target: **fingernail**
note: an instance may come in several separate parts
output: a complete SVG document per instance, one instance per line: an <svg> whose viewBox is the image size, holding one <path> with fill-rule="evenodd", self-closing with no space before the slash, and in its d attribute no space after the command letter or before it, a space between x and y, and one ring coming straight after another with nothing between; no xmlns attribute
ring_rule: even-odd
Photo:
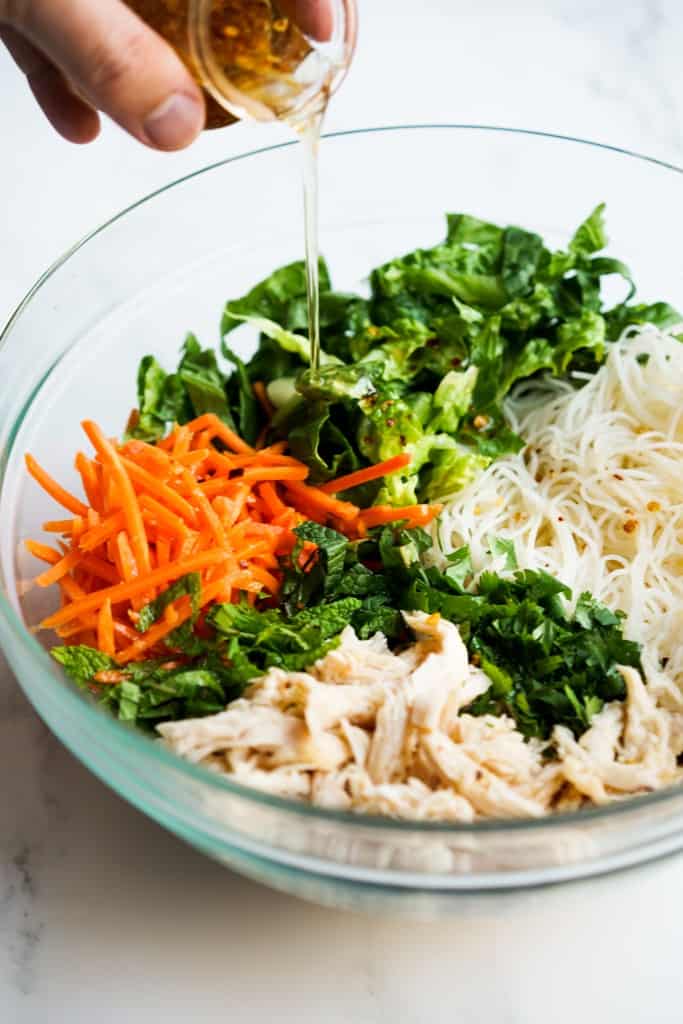
<svg viewBox="0 0 683 1024"><path fill-rule="evenodd" d="M179 92L171 95L146 117L144 124L145 134L151 143L161 149L170 150L182 148L194 139L203 126L204 112L201 102L188 94Z"/></svg>

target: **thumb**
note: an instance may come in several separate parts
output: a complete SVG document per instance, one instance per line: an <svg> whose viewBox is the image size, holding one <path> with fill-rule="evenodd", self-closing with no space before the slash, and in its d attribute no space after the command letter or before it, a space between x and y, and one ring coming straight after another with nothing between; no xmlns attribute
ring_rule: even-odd
<svg viewBox="0 0 683 1024"><path fill-rule="evenodd" d="M185 66L170 46L119 0L32 0L17 7L23 12L16 27L59 66L78 92L91 104L105 113L143 143L162 150L177 150L189 145L204 127L205 107L202 93Z"/></svg>

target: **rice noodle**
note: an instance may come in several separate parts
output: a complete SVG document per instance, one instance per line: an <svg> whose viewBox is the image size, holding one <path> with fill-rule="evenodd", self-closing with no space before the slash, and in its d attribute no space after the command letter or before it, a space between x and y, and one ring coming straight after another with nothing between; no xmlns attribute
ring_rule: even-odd
<svg viewBox="0 0 683 1024"><path fill-rule="evenodd" d="M576 595L587 590L612 609L626 612L625 634L644 645L644 665L650 684L672 691L671 699L678 707L683 686L683 520L683 345L673 334L648 326L627 332L611 350L605 365L577 391L570 383L547 380L531 384L514 396L507 409L512 425L528 442L523 453L496 462L472 486L448 503L440 525L440 545L444 553L469 543L476 569L504 570L502 559L489 555L490 537L512 538L520 568L543 569L564 580Z"/></svg>

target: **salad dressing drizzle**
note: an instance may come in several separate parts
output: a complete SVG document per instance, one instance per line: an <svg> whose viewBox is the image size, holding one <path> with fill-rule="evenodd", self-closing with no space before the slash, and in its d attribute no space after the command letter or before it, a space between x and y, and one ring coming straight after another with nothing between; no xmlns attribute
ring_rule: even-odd
<svg viewBox="0 0 683 1024"><path fill-rule="evenodd" d="M307 288L307 301L311 374L317 374L320 366L320 298L319 265L319 147L323 117L321 112L310 117L298 130L303 152L303 178L305 245Z"/></svg>
<svg viewBox="0 0 683 1024"><path fill-rule="evenodd" d="M317 44L307 32L312 27L310 10L292 0L125 0L146 21L169 40L195 76L207 95L208 127L217 127L235 118L285 122L300 138L302 145L307 298L311 373L317 373L320 362L318 195L318 155L322 123L329 99L347 71L355 46L356 22L355 0L328 0L330 14L335 11L335 24L328 37L324 32ZM296 9L301 17L301 28L292 15Z"/></svg>

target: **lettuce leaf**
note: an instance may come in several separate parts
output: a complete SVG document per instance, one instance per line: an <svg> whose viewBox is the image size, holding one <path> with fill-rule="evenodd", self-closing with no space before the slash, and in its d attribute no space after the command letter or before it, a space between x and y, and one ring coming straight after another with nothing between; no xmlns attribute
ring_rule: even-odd
<svg viewBox="0 0 683 1024"><path fill-rule="evenodd" d="M129 421L126 437L153 442L163 437L168 427L174 423L183 424L204 413L213 412L234 430L236 425L227 395L228 376L219 369L215 350L203 349L193 334L188 334L181 349L181 358L176 372L167 374L152 355L142 358L138 372L138 408Z"/></svg>
<svg viewBox="0 0 683 1024"><path fill-rule="evenodd" d="M256 285L243 297L231 300L226 303L221 327L223 338L240 325L245 319L256 318L275 322L288 331L305 330L307 325L306 314L306 267L304 261L296 261L278 269ZM330 287L329 273L325 261L321 259L319 266L321 291L328 291Z"/></svg>

